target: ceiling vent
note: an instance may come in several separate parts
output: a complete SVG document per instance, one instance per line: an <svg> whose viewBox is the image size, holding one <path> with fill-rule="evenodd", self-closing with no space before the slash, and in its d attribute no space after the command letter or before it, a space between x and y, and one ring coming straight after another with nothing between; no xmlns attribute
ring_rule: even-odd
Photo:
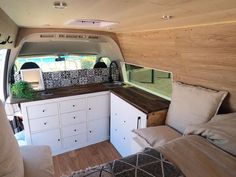
<svg viewBox="0 0 236 177"><path fill-rule="evenodd" d="M87 27L94 27L99 28L110 27L119 23L115 22L102 20L98 20L82 19L73 19L68 21L64 24L72 26Z"/></svg>

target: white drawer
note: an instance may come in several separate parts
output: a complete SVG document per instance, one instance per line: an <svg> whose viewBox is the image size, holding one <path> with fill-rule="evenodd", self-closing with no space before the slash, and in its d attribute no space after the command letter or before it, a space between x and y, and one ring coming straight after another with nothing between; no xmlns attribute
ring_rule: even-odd
<svg viewBox="0 0 236 177"><path fill-rule="evenodd" d="M85 133L83 134L82 134L70 137L64 138L63 138L62 142L64 150L65 149L75 149L80 148L86 146L87 141L87 137Z"/></svg>
<svg viewBox="0 0 236 177"><path fill-rule="evenodd" d="M49 145L51 147L53 155L54 154L58 154L56 153L60 152L61 148L61 144L60 133L59 129L54 129L56 130L43 131L45 132L37 133L33 133L31 137L32 139L32 144L35 145Z"/></svg>
<svg viewBox="0 0 236 177"><path fill-rule="evenodd" d="M28 106L27 108L28 118L31 119L43 117L56 115L58 114L58 110L57 103L51 103L47 104L31 106Z"/></svg>
<svg viewBox="0 0 236 177"><path fill-rule="evenodd" d="M89 144L92 144L107 140L108 138L109 140L109 120L107 119L97 119L99 120L89 121L88 124L88 140Z"/></svg>
<svg viewBox="0 0 236 177"><path fill-rule="evenodd" d="M85 109L86 108L85 99L73 99L75 100L71 100L60 102L60 111L61 113L65 113L72 112Z"/></svg>
<svg viewBox="0 0 236 177"><path fill-rule="evenodd" d="M84 111L80 111L76 112L69 113L63 114L61 114L61 124L64 125L73 125L78 123L85 122L86 120L86 112Z"/></svg>
<svg viewBox="0 0 236 177"><path fill-rule="evenodd" d="M57 128L59 128L59 121L57 116L51 116L53 117L48 117L36 119L30 120L30 126L31 132L34 132L46 130Z"/></svg>
<svg viewBox="0 0 236 177"><path fill-rule="evenodd" d="M76 135L78 134L85 133L86 131L86 123L83 123L74 125L70 126L67 126L62 128L62 136L63 138Z"/></svg>

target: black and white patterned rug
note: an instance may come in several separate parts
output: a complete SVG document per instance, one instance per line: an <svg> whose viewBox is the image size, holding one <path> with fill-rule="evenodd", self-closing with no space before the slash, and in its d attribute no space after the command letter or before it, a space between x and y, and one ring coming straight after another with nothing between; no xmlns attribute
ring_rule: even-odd
<svg viewBox="0 0 236 177"><path fill-rule="evenodd" d="M148 148L150 149L147 149L142 152L114 161L109 163L79 171L74 173L70 176L68 177L185 177L182 173L175 165L170 162L166 160L162 154L156 150L152 149Z"/></svg>

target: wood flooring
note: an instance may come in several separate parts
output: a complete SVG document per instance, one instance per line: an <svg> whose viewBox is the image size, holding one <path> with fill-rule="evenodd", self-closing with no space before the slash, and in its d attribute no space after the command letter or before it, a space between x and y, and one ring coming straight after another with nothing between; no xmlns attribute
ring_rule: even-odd
<svg viewBox="0 0 236 177"><path fill-rule="evenodd" d="M109 141L105 141L103 142L79 149L55 156L53 158L55 173L55 177L59 177L62 175L68 175L72 173L70 172L76 171L81 169L85 169L88 167L90 167L101 164L120 158L120 155Z"/></svg>

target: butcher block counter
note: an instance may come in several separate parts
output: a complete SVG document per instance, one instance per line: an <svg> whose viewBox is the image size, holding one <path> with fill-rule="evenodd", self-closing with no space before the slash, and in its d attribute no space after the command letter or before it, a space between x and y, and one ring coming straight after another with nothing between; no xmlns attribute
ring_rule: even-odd
<svg viewBox="0 0 236 177"><path fill-rule="evenodd" d="M160 117L160 114L163 120L160 119L161 123L163 123L167 110L169 106L170 102L162 98L147 92L135 87L124 85L126 86L117 85L113 85L109 84L109 86L105 84L88 84L86 85L74 86L51 89L48 89L44 91L39 91L37 94L37 98L33 100L26 100L11 98L10 101L11 104L21 103L25 102L43 100L64 97L78 95L92 93L105 91L109 91L110 90L111 92L143 112L148 115L149 123L150 125L154 124L151 122L156 122L156 117ZM151 120L154 119L154 121Z"/></svg>

